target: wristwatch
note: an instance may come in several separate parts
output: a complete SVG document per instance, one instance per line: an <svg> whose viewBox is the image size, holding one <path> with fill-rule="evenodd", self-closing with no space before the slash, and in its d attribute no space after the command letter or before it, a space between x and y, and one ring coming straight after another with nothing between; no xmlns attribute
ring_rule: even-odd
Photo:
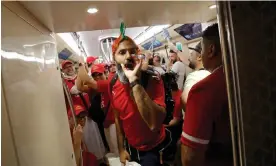
<svg viewBox="0 0 276 166"><path fill-rule="evenodd" d="M140 81L136 80L130 83L130 87L132 88L136 85L140 83L138 82Z"/></svg>

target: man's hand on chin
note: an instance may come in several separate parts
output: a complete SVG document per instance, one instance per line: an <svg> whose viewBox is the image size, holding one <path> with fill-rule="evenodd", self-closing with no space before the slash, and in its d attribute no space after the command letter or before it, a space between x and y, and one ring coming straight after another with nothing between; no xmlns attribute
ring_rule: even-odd
<svg viewBox="0 0 276 166"><path fill-rule="evenodd" d="M140 59L136 65L133 70L128 69L124 66L126 65L121 64L121 66L124 72L130 83L138 79L138 74L140 71L142 63L142 59L141 61Z"/></svg>

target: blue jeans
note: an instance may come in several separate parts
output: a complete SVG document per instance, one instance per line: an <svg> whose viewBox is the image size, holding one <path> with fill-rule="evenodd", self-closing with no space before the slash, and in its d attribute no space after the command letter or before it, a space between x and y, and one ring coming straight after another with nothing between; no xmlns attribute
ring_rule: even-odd
<svg viewBox="0 0 276 166"><path fill-rule="evenodd" d="M140 162L137 162L142 166L161 166L160 161L160 156L158 152L148 151L146 152L139 152L140 154Z"/></svg>

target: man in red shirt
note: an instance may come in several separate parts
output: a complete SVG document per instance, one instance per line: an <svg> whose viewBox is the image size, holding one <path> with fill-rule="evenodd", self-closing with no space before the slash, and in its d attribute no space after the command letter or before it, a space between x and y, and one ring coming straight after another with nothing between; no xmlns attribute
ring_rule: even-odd
<svg viewBox="0 0 276 166"><path fill-rule="evenodd" d="M82 92L77 89L77 85L76 79L77 81L77 75L76 75L74 66L72 62L68 60L65 61L64 60L61 66L62 66L62 70L64 74L64 80L70 92L73 104L74 105L79 105L83 108L88 111L91 105L90 102L88 93ZM99 131L94 129L97 127L97 124L93 123L89 117L85 127L84 128L84 143L86 144L89 151L94 153L98 158L102 158L104 154L103 153L104 148L102 145L101 141L95 142L93 144L89 143L91 142L91 137L97 138L101 137ZM68 110L70 107L66 97L66 104ZM95 132L93 133L89 132L91 131Z"/></svg>
<svg viewBox="0 0 276 166"><path fill-rule="evenodd" d="M79 77L83 83L85 83L88 88L96 89L100 92L108 92L110 97L115 116L115 121L117 132L119 153L121 162L124 163L128 160L139 162L143 166L157 166L161 165L163 156L162 153L169 143L165 130L163 123L163 121L166 115L164 99L165 96L163 83L161 79L157 79L149 78L147 87L145 88L138 82L141 72L142 60L138 58L138 48L134 41L130 38L121 34L113 44L112 49L113 57L116 63L118 79L111 90L110 83L111 81L106 80L96 81L88 77L84 68L83 65L80 65ZM126 138L129 146L124 147L124 138Z"/></svg>
<svg viewBox="0 0 276 166"><path fill-rule="evenodd" d="M73 104L81 105L82 106L88 110L88 109L90 106L89 97L87 93L83 93L77 90L77 85L76 87L75 83L77 76L73 62L68 60L64 60L61 65L62 69L63 75L64 80L68 88L72 98ZM69 106L68 102L66 99L66 104L68 110Z"/></svg>
<svg viewBox="0 0 276 166"><path fill-rule="evenodd" d="M101 93L101 107L103 112L104 110L105 114L105 118L103 124L105 136L111 153L113 153L119 155L118 151L117 138L116 131L114 114L110 103L110 99L108 93ZM97 81L102 80L106 80L105 72L105 68L103 65L99 64L96 64L92 66L91 70L91 74L94 80Z"/></svg>
<svg viewBox="0 0 276 166"><path fill-rule="evenodd" d="M222 57L220 45L219 32L217 24L213 24L204 31L202 37L202 57L204 68L210 71L211 74L193 86L189 93L187 101L185 118L183 126L183 130L181 138L182 146L182 164L185 166L206 166L233 165L232 160L232 151L231 138L228 109L228 102L225 77L222 65Z"/></svg>

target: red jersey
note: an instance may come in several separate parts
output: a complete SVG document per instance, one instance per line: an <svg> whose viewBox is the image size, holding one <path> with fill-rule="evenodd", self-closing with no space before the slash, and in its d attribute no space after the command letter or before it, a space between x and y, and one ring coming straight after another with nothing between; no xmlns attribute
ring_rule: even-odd
<svg viewBox="0 0 276 166"><path fill-rule="evenodd" d="M174 91L172 95L174 102L175 102L174 107L173 117L177 119L182 119L182 109L181 98L182 92L183 91L179 90L175 92Z"/></svg>
<svg viewBox="0 0 276 166"><path fill-rule="evenodd" d="M112 105L111 105L109 96L107 92L103 92L101 95L101 99L102 99L101 103L101 107L103 110L107 109L108 106L108 111L105 119L103 124L104 128L108 128L110 125L115 123L115 119L114 114L112 109Z"/></svg>
<svg viewBox="0 0 276 166"><path fill-rule="evenodd" d="M72 102L73 100L73 105L80 105L84 108L86 108L86 107L81 98L80 95L77 95L71 94ZM75 83L76 77L73 79L69 79L65 78L64 80L67 85L67 86L69 90L69 94L71 89L74 85L75 87ZM83 96L88 107L89 109L90 105L89 96L87 93L82 93L82 97ZM67 110L68 110L70 106L69 105L68 100L67 102L67 98L66 97L66 102Z"/></svg>
<svg viewBox="0 0 276 166"><path fill-rule="evenodd" d="M110 91L109 87L111 78L110 80L102 80L97 82L98 90L100 92L107 92L107 89L109 95L111 99L112 106L115 110L119 112L119 117L121 121L124 132L129 144L133 147L141 151L146 151L151 149L155 147L162 142L165 138L165 129L163 125L159 131L152 132L150 129L142 118L140 114L136 104L131 97L130 93L131 91L129 84L122 84L118 79L112 89L112 93L109 93ZM164 99L165 95L164 88L162 80L158 81L150 78L146 91L150 98L157 104L163 107L165 107Z"/></svg>
<svg viewBox="0 0 276 166"><path fill-rule="evenodd" d="M228 104L228 100L226 88L226 84L224 72L222 66L204 79L195 84L190 91L188 96L185 115L185 119L183 125L183 130L181 138L181 142L187 146L196 149L210 149L206 147L212 143L217 143L225 145L231 143L231 136L229 124Z"/></svg>
<svg viewBox="0 0 276 166"><path fill-rule="evenodd" d="M110 72L108 76L108 80L110 81L113 77L115 74L115 73Z"/></svg>

